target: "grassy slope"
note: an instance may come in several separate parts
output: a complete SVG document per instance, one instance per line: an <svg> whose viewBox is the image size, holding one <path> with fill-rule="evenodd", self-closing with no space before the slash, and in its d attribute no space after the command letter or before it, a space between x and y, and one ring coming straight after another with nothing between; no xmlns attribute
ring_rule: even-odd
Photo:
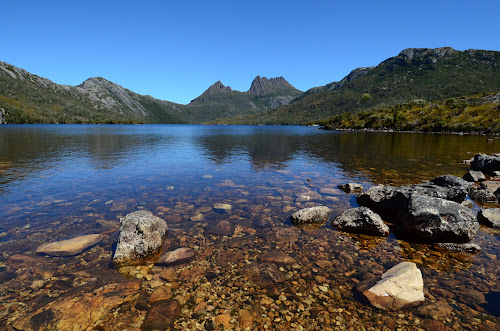
<svg viewBox="0 0 500 331"><path fill-rule="evenodd" d="M496 91L500 89L500 52L479 50L458 52L442 58L435 62L431 57L416 57L411 60L406 59L402 56L397 56L383 62L363 76L357 77L347 82L341 87L332 91L324 91L320 88L316 89L317 93L310 93L292 104L265 111L258 115L242 116L231 119L220 119L216 123L231 124L299 124L320 119L343 112L354 112L383 107L387 107L417 99L422 99L430 101Z"/></svg>
<svg viewBox="0 0 500 331"><path fill-rule="evenodd" d="M328 129L389 129L409 131L418 131L441 132L445 131L462 132L480 131L485 132L500 132L500 92L488 94L482 94L459 98L451 98L443 101L430 103L422 100L416 100L391 107L386 107L374 110L355 113L344 112L322 120L317 123Z"/></svg>

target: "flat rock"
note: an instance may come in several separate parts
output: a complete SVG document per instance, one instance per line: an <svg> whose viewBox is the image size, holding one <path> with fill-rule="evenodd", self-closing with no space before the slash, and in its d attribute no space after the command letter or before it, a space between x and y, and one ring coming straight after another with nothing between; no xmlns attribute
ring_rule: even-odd
<svg viewBox="0 0 500 331"><path fill-rule="evenodd" d="M486 180L486 178L484 174L480 171L469 170L463 177L463 179L469 182L477 182Z"/></svg>
<svg viewBox="0 0 500 331"><path fill-rule="evenodd" d="M439 249L440 249L453 252L466 253L470 253L474 254L480 252L482 248L478 245L474 243L438 243L434 245Z"/></svg>
<svg viewBox="0 0 500 331"><path fill-rule="evenodd" d="M183 247L182 248L178 248L172 251L170 251L162 255L158 260L157 264L165 265L176 264L177 264L188 261L194 257L194 252L191 248Z"/></svg>
<svg viewBox="0 0 500 331"><path fill-rule="evenodd" d="M416 306L424 302L423 282L422 275L415 263L409 262L402 262L385 272L380 280L374 285L367 289L360 288L363 294L370 302L375 307L386 310L396 310Z"/></svg>
<svg viewBox="0 0 500 331"><path fill-rule="evenodd" d="M340 189L346 193L359 192L363 191L364 187L360 184L354 183L345 183L347 184L338 185L339 190Z"/></svg>
<svg viewBox="0 0 500 331"><path fill-rule="evenodd" d="M371 235L384 236L388 235L390 231L389 227L385 224L378 214L375 213L368 208L364 207L360 207L356 208L353 208L346 210L336 217L332 222L332 226L333 226L342 231L355 233L359 233Z"/></svg>
<svg viewBox="0 0 500 331"><path fill-rule="evenodd" d="M315 206L317 207L305 208L300 210L291 215L291 219L294 224L309 223L318 223L326 221L329 217L332 211L331 209L325 206Z"/></svg>
<svg viewBox="0 0 500 331"><path fill-rule="evenodd" d="M157 288L156 288L151 295L148 300L151 303L159 301L168 300L172 298L172 296L171 287L167 286L162 286Z"/></svg>
<svg viewBox="0 0 500 331"><path fill-rule="evenodd" d="M252 327L254 323L254 319L253 316L250 311L249 311L245 309L240 309L238 313L239 328L240 327L242 329L250 328Z"/></svg>
<svg viewBox="0 0 500 331"><path fill-rule="evenodd" d="M167 301L159 301L152 304L150 308L147 312L142 325L141 330L165 330L169 329L173 324L175 320L181 312L181 308L179 302L176 300L169 300Z"/></svg>
<svg viewBox="0 0 500 331"><path fill-rule="evenodd" d="M320 188L319 192L322 194L335 195L339 195L337 194L341 193L338 189L332 188Z"/></svg>
<svg viewBox="0 0 500 331"><path fill-rule="evenodd" d="M41 254L45 254L53 256L73 256L78 254L100 242L102 237L100 234L92 234L88 235L85 235L66 240L48 243L44 244L36 248L36 253Z"/></svg>
<svg viewBox="0 0 500 331"><path fill-rule="evenodd" d="M478 216L478 220L480 223L485 225L489 227L500 228L500 208L492 208L488 209L483 209L479 211Z"/></svg>
<svg viewBox="0 0 500 331"><path fill-rule="evenodd" d="M224 203L218 203L213 206L213 210L219 213L228 213L231 211L232 207L232 205Z"/></svg>
<svg viewBox="0 0 500 331"><path fill-rule="evenodd" d="M222 220L207 228L206 231L207 234L213 234L217 236L229 236L233 235L234 231L234 228L232 224L227 220Z"/></svg>
<svg viewBox="0 0 500 331"><path fill-rule="evenodd" d="M469 242L479 229L479 224L473 212L469 209L455 202L433 197L414 195L409 199L408 212L401 217L400 225L407 235L419 239L432 242Z"/></svg>
<svg viewBox="0 0 500 331"><path fill-rule="evenodd" d="M150 211L141 210L129 214L120 220L120 232L117 247L113 258L115 263L122 264L137 258L144 257L156 251L161 246L163 238L168 228L166 222L162 219L153 215Z"/></svg>
<svg viewBox="0 0 500 331"><path fill-rule="evenodd" d="M486 174L490 174L496 171L500 171L500 154L488 155L479 153L475 155L473 160L471 164L471 170L480 171Z"/></svg>
<svg viewBox="0 0 500 331"><path fill-rule="evenodd" d="M298 261L294 258L280 251L276 250L263 254L259 256L259 259L264 261L276 263L281 264L292 264L297 262Z"/></svg>

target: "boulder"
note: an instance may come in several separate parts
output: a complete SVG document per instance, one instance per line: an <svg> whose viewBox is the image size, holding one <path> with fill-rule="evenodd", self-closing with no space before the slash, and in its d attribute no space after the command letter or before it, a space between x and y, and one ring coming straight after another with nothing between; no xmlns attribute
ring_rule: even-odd
<svg viewBox="0 0 500 331"><path fill-rule="evenodd" d="M353 183L345 183L347 184L338 185L338 188L345 192L346 193L356 192L360 192L363 191L363 187L361 184Z"/></svg>
<svg viewBox="0 0 500 331"><path fill-rule="evenodd" d="M120 220L120 230L118 242L115 253L113 258L114 262L120 264L128 262L134 259L144 257L156 251L161 246L163 238L168 228L166 222L162 219L153 215L150 211L141 210L129 214Z"/></svg>
<svg viewBox="0 0 500 331"><path fill-rule="evenodd" d="M305 208L300 210L291 215L291 219L293 224L310 223L318 223L326 221L329 217L332 211L331 209L325 206L315 206L317 207Z"/></svg>
<svg viewBox="0 0 500 331"><path fill-rule="evenodd" d="M500 181L483 181L482 183L481 181L480 187L483 189L485 189L493 193L498 198L500 195Z"/></svg>
<svg viewBox="0 0 500 331"><path fill-rule="evenodd" d="M455 202L437 198L413 194L409 200L408 209L407 213L402 215L400 226L405 232L413 237L426 241L435 242L469 242L479 229L479 224L473 212L469 209Z"/></svg>
<svg viewBox="0 0 500 331"><path fill-rule="evenodd" d="M463 177L463 179L469 182L477 182L486 180L486 178L484 174L480 171L469 170Z"/></svg>
<svg viewBox="0 0 500 331"><path fill-rule="evenodd" d="M397 223L402 214L406 213L410 197L415 194L425 196L440 198L453 201L460 203L466 199L471 184L463 179L449 175L444 175L438 177L433 180L426 183L413 185L396 187L379 185L370 188L357 196L356 199L359 205L369 208L386 219Z"/></svg>
<svg viewBox="0 0 500 331"><path fill-rule="evenodd" d="M389 227L383 222L379 215L375 213L368 208L364 207L359 207L346 210L343 212L332 221L332 225L341 231L366 234L370 235L385 236L390 233Z"/></svg>
<svg viewBox="0 0 500 331"><path fill-rule="evenodd" d="M492 208L488 209L484 209L480 210L477 217L479 222L489 227L500 228L500 208Z"/></svg>
<svg viewBox="0 0 500 331"><path fill-rule="evenodd" d="M498 197L492 192L487 189L486 189L479 187L472 187L469 191L469 196L473 201L478 202L498 202Z"/></svg>
<svg viewBox="0 0 500 331"><path fill-rule="evenodd" d="M481 251L481 247L478 245L474 243L439 243L435 244L436 248L444 250L453 252L466 253L473 253L473 254L477 253Z"/></svg>
<svg viewBox="0 0 500 331"><path fill-rule="evenodd" d="M471 170L480 171L486 174L491 174L495 171L500 171L500 154L495 154L491 155L481 154L481 153L475 155L473 160L471 164Z"/></svg>
<svg viewBox="0 0 500 331"><path fill-rule="evenodd" d="M415 263L409 262L402 262L385 272L380 280L374 285L367 289L361 284L357 287L361 292L369 301L375 307L386 310L396 310L416 306L424 302L423 281L421 272L417 267Z"/></svg>
<svg viewBox="0 0 500 331"><path fill-rule="evenodd" d="M178 248L172 251L170 251L164 254L159 258L157 263L160 264L164 265L177 264L188 261L188 260L192 259L194 255L194 251L190 248L184 247L180 248Z"/></svg>
<svg viewBox="0 0 500 331"><path fill-rule="evenodd" d="M60 241L43 244L36 249L36 253L40 254L44 254L54 256L73 256L81 253L85 250L93 246L101 241L102 236L99 234L91 234L89 235L79 236L71 239Z"/></svg>

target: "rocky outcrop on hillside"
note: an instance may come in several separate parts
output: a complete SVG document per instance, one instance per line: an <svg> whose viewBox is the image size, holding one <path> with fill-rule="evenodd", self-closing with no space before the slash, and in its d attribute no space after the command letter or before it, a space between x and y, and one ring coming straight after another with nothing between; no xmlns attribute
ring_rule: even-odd
<svg viewBox="0 0 500 331"><path fill-rule="evenodd" d="M250 89L246 92L252 95L259 96L270 95L280 93L282 94L297 91L294 87L285 80L282 76L274 78L269 79L265 77L258 76L252 81Z"/></svg>

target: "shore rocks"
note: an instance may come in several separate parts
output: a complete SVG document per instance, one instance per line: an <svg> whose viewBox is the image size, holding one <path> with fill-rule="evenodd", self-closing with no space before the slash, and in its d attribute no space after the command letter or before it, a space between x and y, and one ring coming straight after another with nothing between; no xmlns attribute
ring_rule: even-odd
<svg viewBox="0 0 500 331"><path fill-rule="evenodd" d="M473 160L471 164L471 170L480 171L486 174L490 174L496 171L500 171L500 153L495 154L491 155L481 154L481 153L475 155Z"/></svg>
<svg viewBox="0 0 500 331"><path fill-rule="evenodd" d="M387 236L390 232L389 227L383 222L379 215L375 213L368 208L364 207L355 208L349 209L343 212L332 221L332 226L333 226L342 231L380 236Z"/></svg>
<svg viewBox="0 0 500 331"><path fill-rule="evenodd" d="M412 195L409 200L408 211L401 219L400 225L407 233L426 241L437 242L469 242L479 229L479 225L473 212L469 209L455 202L438 198L416 195Z"/></svg>
<svg viewBox="0 0 500 331"><path fill-rule="evenodd" d="M162 219L155 216L149 211L141 210L129 214L120 220L120 232L117 247L113 259L115 263L121 264L137 258L144 257L152 253L158 249L162 243L162 239L168 229L166 222Z"/></svg>
<svg viewBox="0 0 500 331"><path fill-rule="evenodd" d="M346 193L359 192L363 191L363 187L361 184L353 183L345 183L347 184L338 185L338 188L345 192Z"/></svg>
<svg viewBox="0 0 500 331"><path fill-rule="evenodd" d="M480 171L469 170L463 177L463 179L469 182L477 182L486 180L486 178L484 174Z"/></svg>
<svg viewBox="0 0 500 331"><path fill-rule="evenodd" d="M500 208L489 208L491 209L486 209L480 210L477 217L479 222L489 227L500 228Z"/></svg>
<svg viewBox="0 0 500 331"><path fill-rule="evenodd" d="M72 256L77 255L81 253L85 250L93 246L101 241L102 236L99 234L92 234L88 235L85 235L66 240L48 243L42 245L36 248L36 254L45 254L53 256Z"/></svg>
<svg viewBox="0 0 500 331"><path fill-rule="evenodd" d="M325 206L315 206L317 207L305 208L300 210L291 215L291 219L293 224L312 223L318 223L326 221L329 217L332 211L331 209Z"/></svg>
<svg viewBox="0 0 500 331"><path fill-rule="evenodd" d="M368 289L363 288L363 284L358 288L361 292L370 302L375 307L386 310L396 310L416 306L424 302L423 282L422 275L415 263L409 262L402 262L385 272L377 283Z"/></svg>
<svg viewBox="0 0 500 331"><path fill-rule="evenodd" d="M182 263L183 262L190 260L194 256L194 252L191 248L183 247L182 248L178 248L172 251L170 251L162 255L159 259L157 263L165 265Z"/></svg>

